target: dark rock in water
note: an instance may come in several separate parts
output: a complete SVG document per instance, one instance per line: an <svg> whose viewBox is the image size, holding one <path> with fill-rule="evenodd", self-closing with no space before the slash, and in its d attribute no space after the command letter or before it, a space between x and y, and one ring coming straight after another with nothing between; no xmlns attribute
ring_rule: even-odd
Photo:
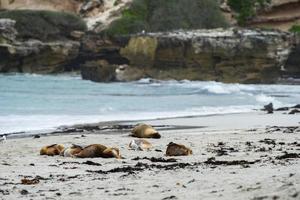
<svg viewBox="0 0 300 200"><path fill-rule="evenodd" d="M267 111L268 114L272 114L274 110L273 105L272 103L267 104L269 105L265 105L263 110Z"/></svg>
<svg viewBox="0 0 300 200"><path fill-rule="evenodd" d="M300 110L296 109L291 110L288 114L293 114L300 113Z"/></svg>
<svg viewBox="0 0 300 200"><path fill-rule="evenodd" d="M110 65L107 61L103 60L99 60L97 61L93 61L87 62L83 65L81 67L81 74L83 79L87 80L91 80L97 82L110 82L115 80L115 74L116 66L112 65Z"/></svg>
<svg viewBox="0 0 300 200"><path fill-rule="evenodd" d="M282 107L275 109L275 111L288 111L289 109L289 107Z"/></svg>
<svg viewBox="0 0 300 200"><path fill-rule="evenodd" d="M32 138L36 139L42 137L39 135L34 135L34 137Z"/></svg>

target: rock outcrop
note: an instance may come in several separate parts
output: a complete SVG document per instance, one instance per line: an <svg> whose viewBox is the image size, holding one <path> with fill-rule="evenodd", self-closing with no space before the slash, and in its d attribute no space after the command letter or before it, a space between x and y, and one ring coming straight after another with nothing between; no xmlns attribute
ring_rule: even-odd
<svg viewBox="0 0 300 200"><path fill-rule="evenodd" d="M139 71L142 77L149 77L159 79L178 79L201 80L213 80L225 82L254 83L275 83L280 74L280 69L283 67L292 46L291 35L287 33L278 31L274 31L252 30L231 28L226 30L220 29L208 30L182 31L163 33L150 33L132 36L127 44L121 51L121 55L127 58L130 62L130 71ZM133 73L129 73L128 80L132 79L129 75Z"/></svg>
<svg viewBox="0 0 300 200"><path fill-rule="evenodd" d="M17 31L14 27L15 25L15 21L8 19L0 19L0 72L13 72L36 73L53 73L62 72L65 70L64 67L77 57L80 47L80 41L71 40L44 42L34 39L30 39L22 41L16 39Z"/></svg>

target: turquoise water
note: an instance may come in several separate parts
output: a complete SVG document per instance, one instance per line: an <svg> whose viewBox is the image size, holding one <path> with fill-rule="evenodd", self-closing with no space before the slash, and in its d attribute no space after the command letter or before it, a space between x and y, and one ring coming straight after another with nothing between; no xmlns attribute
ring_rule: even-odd
<svg viewBox="0 0 300 200"><path fill-rule="evenodd" d="M157 118L217 114L248 112L271 102L277 107L284 106L290 106L299 103L300 97L300 86L276 85L255 85L227 84L211 82L169 81L159 82L146 79L135 82L125 83L98 83L82 80L79 76L65 75L50 76L48 75L0 75L0 133L47 129L57 127L61 125L69 125L81 123L117 120L152 119Z"/></svg>

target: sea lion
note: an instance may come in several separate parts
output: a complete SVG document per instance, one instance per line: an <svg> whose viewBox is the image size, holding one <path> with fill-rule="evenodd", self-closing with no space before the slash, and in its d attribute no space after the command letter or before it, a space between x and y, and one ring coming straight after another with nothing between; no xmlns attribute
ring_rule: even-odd
<svg viewBox="0 0 300 200"><path fill-rule="evenodd" d="M137 124L139 125L135 126L131 132L132 133L131 136L141 138L161 138L161 136L151 125L143 124Z"/></svg>
<svg viewBox="0 0 300 200"><path fill-rule="evenodd" d="M94 144L87 146L80 151L79 153L74 155L75 157L82 158L91 158L96 157L111 158L116 157L114 158L120 159L121 157L120 153L118 148L110 148L100 144Z"/></svg>
<svg viewBox="0 0 300 200"><path fill-rule="evenodd" d="M174 143L172 142L171 142L167 145L166 156L187 156L192 154L192 150L189 148L183 145Z"/></svg>
<svg viewBox="0 0 300 200"><path fill-rule="evenodd" d="M82 147L78 145L72 144L72 146L64 149L60 154L61 156L68 157L72 157L76 154L80 153L83 148Z"/></svg>
<svg viewBox="0 0 300 200"><path fill-rule="evenodd" d="M150 150L148 149L152 148L152 144L148 141L144 139L135 139L137 140L132 140L129 144L129 148L135 150L139 150L141 151L146 150Z"/></svg>
<svg viewBox="0 0 300 200"><path fill-rule="evenodd" d="M49 156L60 155L60 154L64 149L64 145L60 144L51 144L53 145L46 146L41 148L40 153L40 155L47 155Z"/></svg>

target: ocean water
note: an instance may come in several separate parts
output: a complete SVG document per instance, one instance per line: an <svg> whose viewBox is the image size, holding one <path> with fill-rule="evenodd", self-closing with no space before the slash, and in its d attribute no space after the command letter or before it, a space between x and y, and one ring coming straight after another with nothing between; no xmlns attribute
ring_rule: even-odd
<svg viewBox="0 0 300 200"><path fill-rule="evenodd" d="M139 81L126 83L96 83L89 81L81 80L80 76L75 75L38 75L16 74L14 75L0 75L0 134L13 132L39 130L49 129L65 125L71 125L80 123L84 123L117 120L125 120L152 119L170 117L189 116L196 116L216 114L251 112L254 109L258 109L272 101L275 107L290 106L299 103L300 97L300 86L284 85L257 85L225 84L216 82L184 81L153 81L148 79L144 79Z"/></svg>

